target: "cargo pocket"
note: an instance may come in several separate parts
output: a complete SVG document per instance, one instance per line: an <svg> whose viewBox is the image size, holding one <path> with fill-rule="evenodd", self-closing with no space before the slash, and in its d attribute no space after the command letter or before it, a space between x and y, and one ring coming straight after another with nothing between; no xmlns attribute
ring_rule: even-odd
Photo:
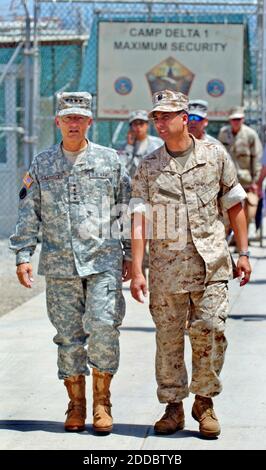
<svg viewBox="0 0 266 470"><path fill-rule="evenodd" d="M108 299L106 307L113 315L114 321L116 326L120 325L125 315L125 302L124 297L122 291L122 282L117 279L113 279L108 282L107 290L108 294Z"/></svg>

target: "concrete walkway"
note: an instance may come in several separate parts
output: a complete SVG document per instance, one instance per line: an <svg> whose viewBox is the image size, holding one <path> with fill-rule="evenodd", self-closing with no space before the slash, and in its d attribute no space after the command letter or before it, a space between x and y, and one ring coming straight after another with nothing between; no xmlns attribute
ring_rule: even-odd
<svg viewBox="0 0 266 470"><path fill-rule="evenodd" d="M40 294L0 319L1 338L0 349L0 380L1 398L0 449L62 449L110 450L124 449L129 450L242 449L266 449L266 314L265 297L266 275L266 249L254 247L252 251L253 276L250 284L241 289L235 280L230 282L231 302L231 311L227 326L227 338L229 342L225 365L222 373L224 392L215 399L215 408L222 427L222 434L217 440L206 440L199 437L198 426L191 416L192 396L185 400L186 426L184 431L166 437L154 436L153 424L162 414L164 406L157 402L154 374L155 330L148 311L148 301L142 306L131 299L128 284L125 289L127 313L121 332L121 365L112 385L113 414L115 421L114 432L107 436L94 436L91 426L91 378L87 379L88 413L86 432L78 434L64 432L63 423L67 400L65 388L57 378L56 359L56 347L51 340L55 332L47 319L44 294ZM189 342L186 337L186 357L189 375L190 371L191 354Z"/></svg>

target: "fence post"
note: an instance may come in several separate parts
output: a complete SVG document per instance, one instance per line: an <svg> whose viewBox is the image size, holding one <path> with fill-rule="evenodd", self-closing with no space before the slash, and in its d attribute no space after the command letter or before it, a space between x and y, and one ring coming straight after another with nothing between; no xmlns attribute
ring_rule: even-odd
<svg viewBox="0 0 266 470"><path fill-rule="evenodd" d="M24 71L25 75L24 82L24 127L25 131L24 138L24 166L27 170L31 161L31 143L30 145L31 128L32 124L31 119L31 108L32 104L31 93L32 78L31 63L31 30L30 17L27 5L25 0L23 0L23 5L25 9L25 35L24 58Z"/></svg>

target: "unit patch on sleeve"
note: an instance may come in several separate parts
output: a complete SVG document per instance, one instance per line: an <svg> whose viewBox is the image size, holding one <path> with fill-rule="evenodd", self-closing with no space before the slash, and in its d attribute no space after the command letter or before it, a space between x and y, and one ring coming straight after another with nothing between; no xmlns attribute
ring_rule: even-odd
<svg viewBox="0 0 266 470"><path fill-rule="evenodd" d="M23 179L23 183L26 188L29 189L33 182L33 180L31 176L30 177L29 173L26 173Z"/></svg>

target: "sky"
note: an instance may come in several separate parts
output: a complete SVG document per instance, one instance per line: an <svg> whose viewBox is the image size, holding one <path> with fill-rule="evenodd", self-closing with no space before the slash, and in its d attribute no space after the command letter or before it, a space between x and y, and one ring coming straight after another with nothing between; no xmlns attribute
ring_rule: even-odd
<svg viewBox="0 0 266 470"><path fill-rule="evenodd" d="M14 15L15 14L19 14L23 12L24 12L24 7L23 9L21 0L0 0L0 5L1 3L0 10L0 16L4 17L9 17ZM27 0L28 8L31 9L33 1L34 0Z"/></svg>

